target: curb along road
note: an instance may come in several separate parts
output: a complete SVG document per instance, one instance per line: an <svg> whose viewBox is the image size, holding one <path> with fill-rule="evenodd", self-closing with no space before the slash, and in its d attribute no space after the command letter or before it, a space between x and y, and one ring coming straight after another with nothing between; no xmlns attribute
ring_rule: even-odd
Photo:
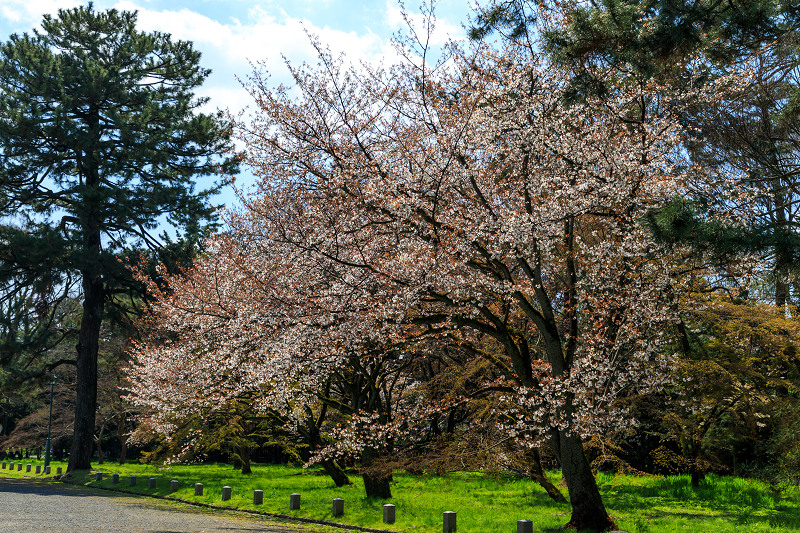
<svg viewBox="0 0 800 533"><path fill-rule="evenodd" d="M253 516L276 519L292 522L332 527L344 530L360 531L367 533L397 533L386 530L376 529L328 521L313 519L263 511L217 506L200 502L196 502L179 498L159 495L149 495L122 489L103 487L91 487L66 481L58 481L61 483L74 486L124 494L173 502L191 506L232 513L238 513Z"/></svg>
<svg viewBox="0 0 800 533"><path fill-rule="evenodd" d="M353 526L314 521L281 515L230 509L165 497L151 497L126 491L103 489L70 483L57 483L37 479L0 477L0 533L65 533L84 532L125 533L229 533L236 531L267 533L309 533L338 526L342 529L386 533L381 530L357 528ZM305 523L295 527L290 524L270 522L275 519ZM210 514L211 509L225 513ZM318 528L309 528L315 524Z"/></svg>

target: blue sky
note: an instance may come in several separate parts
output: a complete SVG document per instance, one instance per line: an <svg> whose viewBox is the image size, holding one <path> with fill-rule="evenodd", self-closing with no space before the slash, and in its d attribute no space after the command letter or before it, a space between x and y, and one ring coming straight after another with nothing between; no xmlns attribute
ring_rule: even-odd
<svg viewBox="0 0 800 533"><path fill-rule="evenodd" d="M316 35L336 53L340 52L353 61L392 61L391 35L405 27L397 0L374 0L362 2L346 0L95 0L94 5L97 10L112 8L139 11L139 28L143 31L160 31L172 34L175 38L192 41L203 54L202 65L213 70L198 94L210 97L209 109L229 109L235 113L250 104L249 96L236 80L236 76L245 78L251 71L251 62L262 62L271 73L271 80L276 84L289 82L283 56L293 63L314 62L315 56L302 27ZM84 4L85 1L59 0L0 0L0 36L5 42L12 33L28 32L40 24L43 14ZM463 24L467 22L471 12L470 0L439 0L436 7L438 20L435 38L442 44L448 37L459 39L464 37ZM413 14L419 12L419 0L406 1L407 10ZM233 191L227 191L220 197L220 203L235 203ZM253 179L245 172L236 183L245 186Z"/></svg>

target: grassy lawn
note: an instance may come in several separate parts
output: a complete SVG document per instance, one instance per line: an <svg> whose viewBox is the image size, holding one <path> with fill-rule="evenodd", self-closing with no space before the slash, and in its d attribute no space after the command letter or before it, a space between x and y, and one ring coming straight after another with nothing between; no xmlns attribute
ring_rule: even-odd
<svg viewBox="0 0 800 533"><path fill-rule="evenodd" d="M319 470L284 466L254 465L252 475L244 476L227 465L176 465L165 467L135 464L108 464L95 466L95 470L84 477L86 485L120 489L169 496L169 481L174 478L180 482L178 491L170 496L226 507L252 509L301 517L340 522L393 531L416 532L442 531L442 511L458 512L459 533L515 532L517 519L533 520L534 531L553 531L568 521L570 507L552 502L538 485L530 481L480 473L454 473L444 477L395 474L391 501L366 499L360 477L351 475L354 486L338 488ZM709 476L697 491L691 489L688 476L660 477L639 477L598 474L598 483L610 513L621 529L634 533L747 532L800 532L800 488L794 487L777 492L762 482L740 478ZM397 522L393 525L382 524L382 506L385 502L396 504ZM345 499L345 514L341 517L332 517L331 501L335 498ZM22 460L33 465L32 472L0 470L0 476L35 476L35 460ZM295 492L301 494L301 510L289 510L289 495ZM264 491L263 505L253 506L253 492L256 488ZM224 485L232 487L232 500L222 502L221 493ZM193 496L196 481L204 484L204 496ZM147 489L150 476L157 479L156 490ZM120 474L120 484L112 485L112 473ZM94 481L97 470L105 473L103 481ZM129 486L130 475L138 476L136 486ZM66 467L65 463L52 462L53 470L58 466ZM560 481L559 474L553 473L554 482Z"/></svg>

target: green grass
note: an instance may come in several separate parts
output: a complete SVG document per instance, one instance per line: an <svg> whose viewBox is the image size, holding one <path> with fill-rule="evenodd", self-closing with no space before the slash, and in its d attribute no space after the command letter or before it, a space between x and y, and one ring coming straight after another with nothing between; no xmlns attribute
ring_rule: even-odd
<svg viewBox="0 0 800 533"><path fill-rule="evenodd" d="M570 506L553 503L536 483L504 476L479 473L454 473L444 477L395 474L391 501L366 499L360 477L351 475L354 486L338 488L321 471L285 466L254 465L252 475L244 476L227 465L176 465L168 467L134 464L119 465L108 463L76 478L87 485L163 495L225 507L256 510L403 532L441 532L442 511L450 510L458 512L458 531L464 533L513 532L518 519L532 519L535 531L554 531L569 520ZM760 481L740 478L708 476L698 489L692 490L688 476L639 477L598 474L598 483L608 510L621 529L631 533L770 532L800 532L800 487L791 487L779 493ZM396 525L382 524L383 503L394 503L397 509ZM336 518L332 516L331 501L338 497L345 499L345 516ZM301 493L301 510L289 511L289 495L294 492ZM253 506L253 489L264 490L264 505ZM223 485L232 486L232 499L224 502L220 499ZM29 476L23 467L23 471L0 470L0 475ZM179 479L180 487L176 493L169 495L170 479ZM194 496L195 482L204 483L204 496ZM149 477L157 478L157 489L148 491L147 483ZM111 473L119 473L121 483L112 486ZM101 482L94 481L96 470L107 473ZM138 477L136 486L129 487L130 474ZM561 481L558 473L552 473L554 483ZM32 460L22 460L23 464L38 464ZM53 469L66 464L53 462Z"/></svg>

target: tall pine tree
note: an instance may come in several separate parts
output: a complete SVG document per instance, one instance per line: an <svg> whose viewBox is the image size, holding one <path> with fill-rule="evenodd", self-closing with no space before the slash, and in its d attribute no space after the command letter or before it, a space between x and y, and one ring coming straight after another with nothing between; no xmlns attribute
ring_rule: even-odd
<svg viewBox="0 0 800 533"><path fill-rule="evenodd" d="M210 71L199 67L200 55L187 41L173 41L168 34L137 32L137 13L112 10L98 13L91 5L58 12L56 17L45 15L41 29L30 34L14 35L0 47L0 205L4 209L0 237L0 275L5 279L27 279L39 286L59 286L71 272L81 279L82 314L76 349L77 403L73 441L68 470L89 469L97 400L97 361L100 330L117 296L137 290L121 258L126 250L158 247L165 241L154 233L168 223L181 238L195 239L215 217L209 199L225 181L221 177L236 171L236 158L230 155L229 126L221 117L198 112L206 100L193 96ZM206 179L201 189L194 188L200 177Z"/></svg>

